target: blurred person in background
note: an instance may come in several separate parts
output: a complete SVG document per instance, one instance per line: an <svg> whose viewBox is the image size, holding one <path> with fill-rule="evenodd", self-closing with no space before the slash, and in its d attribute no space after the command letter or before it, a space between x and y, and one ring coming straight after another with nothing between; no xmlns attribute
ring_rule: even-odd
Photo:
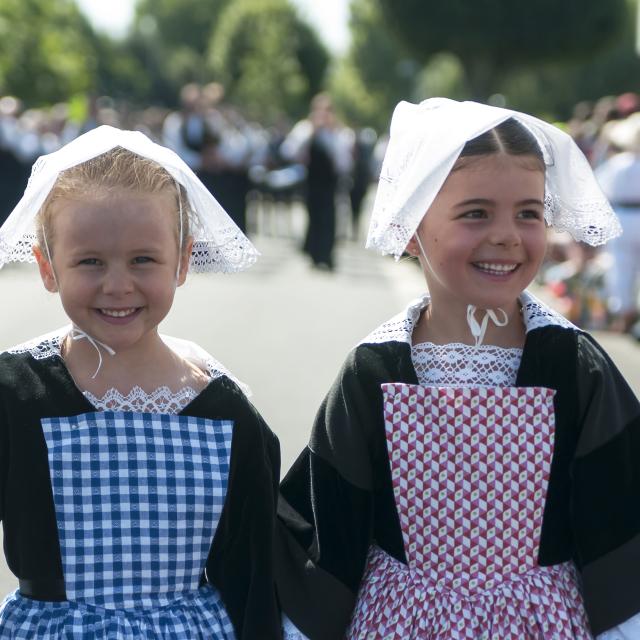
<svg viewBox="0 0 640 640"><path fill-rule="evenodd" d="M609 298L609 309L613 316L612 329L620 331L630 331L639 318L638 301L640 270L640 113L634 113L623 120L609 123L605 129L605 136L611 146L621 151L612 155L596 168L596 176L605 194L612 204L618 216L623 229L623 234L610 243L612 263L606 275L607 290Z"/></svg>
<svg viewBox="0 0 640 640"><path fill-rule="evenodd" d="M308 225L303 250L311 258L313 267L330 271L334 269L333 251L336 233L336 196L342 179L350 174L353 164L354 135L352 130L340 124L336 116L331 98L327 93L320 93L312 99L310 112L307 118L298 122L293 128L282 144L281 151L284 158L290 161L304 164L307 168L306 203L308 214Z"/></svg>
<svg viewBox="0 0 640 640"><path fill-rule="evenodd" d="M18 157L16 152L19 142L19 130L18 119L22 109L21 101L13 96L5 96L0 98L0 224L4 221L20 198L24 189L24 184L28 175L29 167L24 165Z"/></svg>
<svg viewBox="0 0 640 640"><path fill-rule="evenodd" d="M374 173L375 169L373 155L377 139L377 135L373 128L366 127L359 130L355 135L352 178L349 193L351 205L352 221L352 240L358 240L360 221L364 199L373 179L378 177Z"/></svg>
<svg viewBox="0 0 640 640"><path fill-rule="evenodd" d="M162 131L162 143L178 154L193 171L198 172L201 167L201 157L204 135L204 123L202 89L197 83L187 83L180 91L180 110L172 112L165 118Z"/></svg>

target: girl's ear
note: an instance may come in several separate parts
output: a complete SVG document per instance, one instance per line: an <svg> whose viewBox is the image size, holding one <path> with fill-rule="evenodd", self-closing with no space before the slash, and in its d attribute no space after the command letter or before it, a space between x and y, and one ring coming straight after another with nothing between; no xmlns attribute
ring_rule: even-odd
<svg viewBox="0 0 640 640"><path fill-rule="evenodd" d="M415 233L411 237L406 247L405 251L414 257L419 257L420 255L419 245L418 244Z"/></svg>
<svg viewBox="0 0 640 640"><path fill-rule="evenodd" d="M190 235L180 257L180 267L178 273L177 286L181 285L185 282L189 266L192 251L193 243L193 237Z"/></svg>
<svg viewBox="0 0 640 640"><path fill-rule="evenodd" d="M52 266L48 259L45 257L41 249L38 245L34 245L32 250L38 266L41 278L46 289L50 292L58 292L58 287Z"/></svg>

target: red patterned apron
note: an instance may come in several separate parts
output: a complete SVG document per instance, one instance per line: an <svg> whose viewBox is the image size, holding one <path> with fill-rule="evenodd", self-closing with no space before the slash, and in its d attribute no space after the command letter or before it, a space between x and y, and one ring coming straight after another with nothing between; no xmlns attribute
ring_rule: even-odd
<svg viewBox="0 0 640 640"><path fill-rule="evenodd" d="M387 442L395 500L402 530L407 566L373 546L347 638L396 640L558 640L591 638L581 597L577 572L571 562L544 568L537 564L541 527L553 450L554 428L553 390L542 388L502 387L431 387L401 384L382 384Z"/></svg>

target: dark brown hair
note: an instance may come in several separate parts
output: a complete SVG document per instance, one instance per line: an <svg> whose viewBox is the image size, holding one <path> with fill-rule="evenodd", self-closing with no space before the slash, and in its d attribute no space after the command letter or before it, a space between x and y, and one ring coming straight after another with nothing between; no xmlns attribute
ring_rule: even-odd
<svg viewBox="0 0 640 640"><path fill-rule="evenodd" d="M459 156L458 162L467 158L502 153L515 156L528 156L536 160L540 168L544 173L545 167L544 156L537 140L528 128L514 118L509 118L488 131L468 141L463 148Z"/></svg>

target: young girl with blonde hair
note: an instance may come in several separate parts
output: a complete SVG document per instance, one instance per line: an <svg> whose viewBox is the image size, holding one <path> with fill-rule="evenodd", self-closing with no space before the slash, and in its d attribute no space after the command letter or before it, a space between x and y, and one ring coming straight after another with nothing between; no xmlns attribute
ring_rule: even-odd
<svg viewBox="0 0 640 640"><path fill-rule="evenodd" d="M252 265L258 253L178 155L137 133L104 126L92 131L36 162L23 198L0 230L0 264L36 259L45 288L58 294L71 325L0 353L0 511L8 566L19 580L19 589L0 606L0 639L227 638L281 638L282 629L272 570L272 547L279 464L279 444L232 375L210 355L196 344L162 335L157 331L188 271L235 272Z"/></svg>

